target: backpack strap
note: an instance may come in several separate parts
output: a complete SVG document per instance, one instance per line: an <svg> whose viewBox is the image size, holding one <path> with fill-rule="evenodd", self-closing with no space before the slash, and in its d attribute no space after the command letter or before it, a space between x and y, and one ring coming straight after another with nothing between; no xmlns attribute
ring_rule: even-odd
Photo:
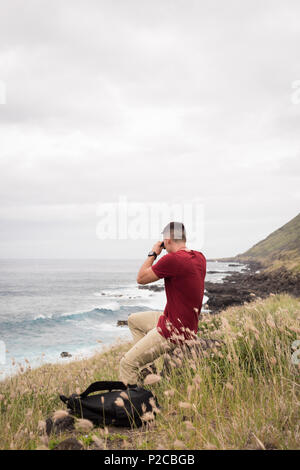
<svg viewBox="0 0 300 470"><path fill-rule="evenodd" d="M98 381L100 382L95 382L90 385L84 392L80 394L80 397L83 398L87 397L90 394L97 391L101 391L106 390L110 391L115 390L126 390L127 386L122 382L116 381Z"/></svg>

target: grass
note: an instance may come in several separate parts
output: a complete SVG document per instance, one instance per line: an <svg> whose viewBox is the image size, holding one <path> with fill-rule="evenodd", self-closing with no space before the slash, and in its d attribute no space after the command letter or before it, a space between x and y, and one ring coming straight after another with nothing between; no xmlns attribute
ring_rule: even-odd
<svg viewBox="0 0 300 470"><path fill-rule="evenodd" d="M202 317L200 324L200 333L203 337L214 338L220 341L220 347L189 358L183 354L177 360L177 367L172 370L171 376L150 387L156 395L161 406L161 410L154 423L147 424L142 429L128 430L108 428L74 432L86 449L91 448L95 442L103 448L114 449L298 449L300 443L299 406L300 398L299 367L291 362L291 343L300 337L300 300L286 295L272 295L265 300L258 299L252 303L230 308L217 315ZM62 365L46 365L34 370L28 370L0 383L0 449L51 449L69 435L52 436L48 437L43 433L44 419L63 407L58 398L59 392L67 395L84 389L94 380L118 380L118 367L120 359L131 344L126 343L112 348L89 359Z"/></svg>

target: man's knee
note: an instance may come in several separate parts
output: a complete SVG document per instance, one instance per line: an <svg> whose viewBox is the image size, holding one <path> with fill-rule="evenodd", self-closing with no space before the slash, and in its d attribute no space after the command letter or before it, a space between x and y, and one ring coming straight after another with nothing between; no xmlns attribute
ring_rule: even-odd
<svg viewBox="0 0 300 470"><path fill-rule="evenodd" d="M144 316L145 312L134 312L136 313L131 313L128 317L128 325L131 330L134 329L144 330L144 324L145 326Z"/></svg>
<svg viewBox="0 0 300 470"><path fill-rule="evenodd" d="M128 318L128 324L129 328L131 326L133 326L134 322L134 318L135 314L133 313L129 315Z"/></svg>

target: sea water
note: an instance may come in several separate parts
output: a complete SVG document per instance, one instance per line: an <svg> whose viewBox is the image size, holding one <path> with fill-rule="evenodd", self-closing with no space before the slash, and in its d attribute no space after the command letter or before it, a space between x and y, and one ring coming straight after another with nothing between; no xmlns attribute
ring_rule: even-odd
<svg viewBox="0 0 300 470"><path fill-rule="evenodd" d="M49 362L63 362L67 360L60 357L61 352L66 351L72 355L72 359L86 357L101 349L105 345L110 345L117 341L130 339L130 333L127 327L117 327L117 320L127 320L129 313L148 310L163 310L166 300L164 291L158 292L139 288L136 282L136 275L142 261L138 260L0 260L0 343L5 344L6 358L0 362L0 380L17 370L18 366L29 364L33 367ZM231 266L227 263L207 262L207 280L220 283L228 271L240 271L244 266ZM158 281L157 285L163 285L163 281Z"/></svg>

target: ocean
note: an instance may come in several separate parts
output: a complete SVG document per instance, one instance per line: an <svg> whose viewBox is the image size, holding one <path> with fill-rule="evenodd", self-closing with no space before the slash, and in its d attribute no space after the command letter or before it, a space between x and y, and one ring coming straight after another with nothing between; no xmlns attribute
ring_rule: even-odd
<svg viewBox="0 0 300 470"><path fill-rule="evenodd" d="M20 366L30 365L36 367L45 363L63 363L70 359L60 358L61 352L66 351L72 355L72 360L88 356L119 340L131 339L128 327L117 327L117 320L127 320L129 313L146 310L163 310L165 303L165 293L138 288L135 275L143 260L0 260L0 343L2 347L0 358L0 380L17 371ZM244 266L231 266L227 263L207 262L207 280L220 283L228 271L240 271ZM163 280L156 283L163 286Z"/></svg>

